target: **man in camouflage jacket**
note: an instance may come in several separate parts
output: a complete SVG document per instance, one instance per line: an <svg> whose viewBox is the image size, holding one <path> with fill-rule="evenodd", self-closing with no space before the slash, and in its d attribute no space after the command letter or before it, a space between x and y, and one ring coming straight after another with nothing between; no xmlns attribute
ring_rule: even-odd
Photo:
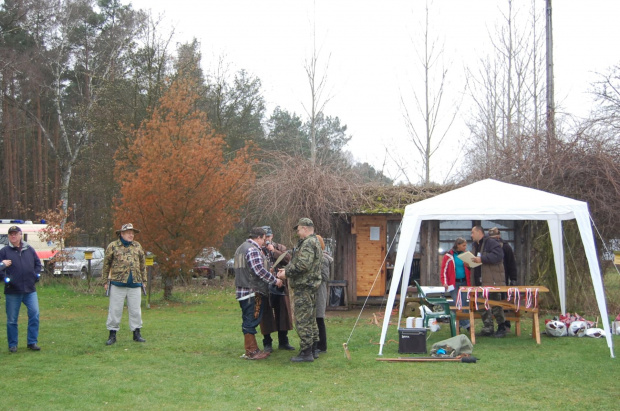
<svg viewBox="0 0 620 411"><path fill-rule="evenodd" d="M301 218L294 228L297 232L300 239L295 249L292 260L285 268L278 271L278 278L283 280L288 278L289 284L293 291L293 301L296 327L300 340L300 353L290 360L294 362L311 362L316 358L313 353L313 345L319 341L318 328L316 322L316 294L321 281L321 273L322 251L320 244L314 232L313 222L308 218Z"/></svg>
<svg viewBox="0 0 620 411"><path fill-rule="evenodd" d="M125 299L127 303L130 329L133 333L133 339L137 342L145 342L140 333L142 327L141 310L141 291L146 288L147 279L145 259L145 254L140 244L134 240L134 233L139 233L139 230L135 229L132 224L124 224L116 233L120 237L108 245L105 253L102 278L105 282L104 286L109 294L109 311L106 325L110 335L105 345L113 345L116 341L116 334L120 327Z"/></svg>

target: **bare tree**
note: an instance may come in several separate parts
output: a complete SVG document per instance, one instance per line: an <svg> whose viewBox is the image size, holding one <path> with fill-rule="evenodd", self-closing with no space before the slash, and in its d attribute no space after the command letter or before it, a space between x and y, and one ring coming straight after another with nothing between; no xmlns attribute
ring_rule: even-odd
<svg viewBox="0 0 620 411"><path fill-rule="evenodd" d="M415 113L410 108L405 98L401 95L401 102L404 112L404 119L413 144L421 157L423 170L421 174L423 183L428 185L431 181L431 160L448 134L455 120L460 104L454 104L451 108L447 109L445 102L448 74L448 70L442 61L443 53L443 47L438 49L437 40L431 40L428 0L425 9L425 18L422 36L424 53L417 53L422 72L424 92L419 94L414 88L413 93L415 104ZM447 110L447 121L442 117Z"/></svg>
<svg viewBox="0 0 620 411"><path fill-rule="evenodd" d="M503 24L496 29L496 33L491 37L494 53L481 59L477 71L469 70L470 85L469 92L474 105L472 117L468 121L472 142L468 153L470 174L480 177L489 176L493 167L501 160L500 154L509 148L514 148L514 141L518 136L529 135L538 138L544 119L542 118L544 85L539 81L544 65L541 56L544 45L538 29L542 23L533 1L529 17L530 25L520 23L520 11L513 8L512 0L507 1L507 11L503 13Z"/></svg>
<svg viewBox="0 0 620 411"><path fill-rule="evenodd" d="M318 232L327 235L331 234L331 214L335 212L347 212L349 201L353 198L359 198L360 180L349 168L343 168L336 170L330 167L318 167L312 164L311 160L272 151L263 155L269 156L269 161L261 162L259 167L264 174L261 178L257 180L252 192L249 216L253 221L269 221L275 230L281 233L283 242L290 244L294 243L292 228L300 217L308 217L312 219Z"/></svg>
<svg viewBox="0 0 620 411"><path fill-rule="evenodd" d="M309 117L309 131L311 150L311 164L315 165L317 161L317 120L323 113L324 108L332 97L324 95L327 84L327 73L329 65L330 56L328 56L327 61L323 69L323 74L320 73L321 69L319 66L320 50L317 50L316 43L316 36L315 27L313 27L313 44L312 55L305 62L304 67L310 88L310 92L311 98L309 107L303 106Z"/></svg>

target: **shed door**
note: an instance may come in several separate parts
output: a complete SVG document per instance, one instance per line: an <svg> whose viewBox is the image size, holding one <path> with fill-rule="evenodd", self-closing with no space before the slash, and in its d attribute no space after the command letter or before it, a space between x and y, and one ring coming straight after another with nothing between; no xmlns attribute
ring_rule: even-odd
<svg viewBox="0 0 620 411"><path fill-rule="evenodd" d="M386 251L386 235L387 221L385 217L370 217L356 216L354 230L357 235L356 240L356 272L357 296L368 296L371 289L370 296L384 296L386 291L386 269L383 263ZM375 282L376 276L380 277Z"/></svg>

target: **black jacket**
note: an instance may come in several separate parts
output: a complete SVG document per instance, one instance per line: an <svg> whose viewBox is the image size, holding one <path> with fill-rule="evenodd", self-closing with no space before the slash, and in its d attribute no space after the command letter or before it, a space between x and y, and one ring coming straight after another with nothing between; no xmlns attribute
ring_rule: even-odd
<svg viewBox="0 0 620 411"><path fill-rule="evenodd" d="M4 290L4 294L24 294L31 293L36 291L35 283L39 281L39 274L42 268L41 262L34 249L25 242L22 241L21 249L14 247L10 244L0 249L0 261L5 260L12 260L12 265L5 268L2 274L2 279L5 285ZM11 280L8 282L4 281L7 277Z"/></svg>

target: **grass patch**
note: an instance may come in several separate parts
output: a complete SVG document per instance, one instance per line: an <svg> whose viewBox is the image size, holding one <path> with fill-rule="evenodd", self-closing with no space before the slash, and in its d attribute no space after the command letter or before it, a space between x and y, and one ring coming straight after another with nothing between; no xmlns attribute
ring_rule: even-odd
<svg viewBox="0 0 620 411"><path fill-rule="evenodd" d="M480 359L477 364L445 363L389 363L376 361L380 328L370 323L369 318L379 308L367 308L349 343L352 360L346 360L342 348L354 325L358 312L328 312L326 322L329 344L327 353L314 363L294 364L288 360L294 353L277 350L265 361L248 361L238 358L243 352L240 311L232 287L212 285L176 290L178 302L164 303L160 293L153 296L150 309L143 308L143 335L147 342L143 344L133 343L125 311L117 344L105 347L107 302L100 289L91 292L77 291L68 283L47 283L38 289L41 311L40 352L31 352L25 348L27 317L23 306L21 311L19 352L9 355L6 345L0 352L0 371L4 389L2 409L245 409L249 410L312 409L526 409L578 409L596 404L595 408L616 409L618 396L614 394L620 374L618 359L611 359L604 339L543 337L540 347L530 338L531 320L524 320L522 337L510 333L505 339L480 338L473 352ZM428 345L449 337L449 327L444 325L440 331L429 336ZM398 343L390 342L384 349L384 357L398 357ZM387 339L398 340L397 327L391 327ZM296 334L291 332L291 344L299 347ZM0 320L5 325L6 317L2 309Z"/></svg>

